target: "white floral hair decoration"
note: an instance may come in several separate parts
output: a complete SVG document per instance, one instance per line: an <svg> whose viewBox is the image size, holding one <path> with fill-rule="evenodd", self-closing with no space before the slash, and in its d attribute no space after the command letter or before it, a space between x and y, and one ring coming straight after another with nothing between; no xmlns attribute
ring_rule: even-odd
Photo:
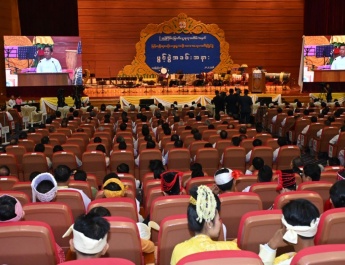
<svg viewBox="0 0 345 265"><path fill-rule="evenodd" d="M213 220L216 214L216 207L217 205L216 200L213 193L210 188L204 185L202 185L198 187L197 192L196 208L197 216L198 216L196 220L200 223L204 220L208 222Z"/></svg>

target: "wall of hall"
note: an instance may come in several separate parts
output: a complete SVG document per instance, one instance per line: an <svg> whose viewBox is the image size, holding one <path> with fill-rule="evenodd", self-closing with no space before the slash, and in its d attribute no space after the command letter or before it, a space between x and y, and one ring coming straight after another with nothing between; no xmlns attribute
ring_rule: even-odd
<svg viewBox="0 0 345 265"><path fill-rule="evenodd" d="M78 0L79 33L83 41L83 67L89 69L99 77L107 77L116 75L125 65L131 64L136 53L135 44L139 41L140 31L150 23L157 24L170 19L183 12L189 16L206 24L214 23L224 30L226 40L230 45L230 55L234 62L239 64L246 63L250 68L261 64L269 72L290 72L297 84L303 31L304 0L222 0L198 1L194 0L174 1L166 1L154 0L150 1L134 0Z"/></svg>

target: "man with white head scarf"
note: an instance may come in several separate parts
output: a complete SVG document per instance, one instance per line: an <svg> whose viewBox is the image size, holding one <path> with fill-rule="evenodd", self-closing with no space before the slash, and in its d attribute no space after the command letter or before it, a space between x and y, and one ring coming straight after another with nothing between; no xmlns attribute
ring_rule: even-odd
<svg viewBox="0 0 345 265"><path fill-rule="evenodd" d="M265 265L289 265L294 255L299 251L307 247L314 245L314 237L317 231L320 213L316 206L309 201L304 199L296 199L298 200L293 200L286 204L282 209L283 214L282 219L283 228L279 229L266 245L260 245L260 251L259 255ZM276 252L278 247L284 247L289 245L293 245L295 252L284 254L276 258Z"/></svg>
<svg viewBox="0 0 345 265"><path fill-rule="evenodd" d="M110 229L110 225L108 221L102 217L91 213L89 213L78 217L75 222L67 231L63 236L64 237L69 236L73 231L73 239L70 240L70 246L71 250L76 252L77 260L83 259L98 258L105 254L109 246L107 242L107 236Z"/></svg>

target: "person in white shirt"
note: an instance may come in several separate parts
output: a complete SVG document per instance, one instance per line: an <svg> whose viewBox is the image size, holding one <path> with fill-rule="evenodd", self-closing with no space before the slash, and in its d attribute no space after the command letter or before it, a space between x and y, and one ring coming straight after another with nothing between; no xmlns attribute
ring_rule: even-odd
<svg viewBox="0 0 345 265"><path fill-rule="evenodd" d="M100 152L104 153L106 165L106 167L109 167L110 162L110 158L106 155L106 150L103 144L98 144L96 147L96 151L102 151Z"/></svg>
<svg viewBox="0 0 345 265"><path fill-rule="evenodd" d="M345 132L345 125L344 125L340 128L339 133L339 134L334 136L329 142L329 143L334 145L335 144L336 144L339 138L339 136L341 132Z"/></svg>
<svg viewBox="0 0 345 265"><path fill-rule="evenodd" d="M221 140L226 140L228 135L227 131L223 130L222 129L219 133L220 138L218 139ZM217 141L213 144L213 148L216 148L217 144Z"/></svg>
<svg viewBox="0 0 345 265"><path fill-rule="evenodd" d="M281 126L284 127L287 119L287 117L285 117L281 123ZM288 110L287 113L288 116L293 116L293 110Z"/></svg>
<svg viewBox="0 0 345 265"><path fill-rule="evenodd" d="M183 148L183 141L181 140L176 140L174 143L174 148ZM168 164L169 152L170 151L167 151L162 161L164 166Z"/></svg>
<svg viewBox="0 0 345 265"><path fill-rule="evenodd" d="M146 149L154 149L156 146L155 142L153 141L148 141L146 147ZM140 157L140 153L135 160L135 165L139 167ZM164 165L165 163L164 158L162 155L162 161Z"/></svg>
<svg viewBox="0 0 345 265"><path fill-rule="evenodd" d="M277 115L274 116L273 117L271 121L273 125L276 121L278 113L279 114L281 114L283 112L282 108L278 107L280 108L277 108Z"/></svg>
<svg viewBox="0 0 345 265"><path fill-rule="evenodd" d="M310 125L308 125L300 132L302 133L298 135L297 140L297 147L298 145L301 150L303 146L302 145L302 135L306 135L309 129ZM312 116L310 119L311 123L315 123L317 122L317 118L316 116Z"/></svg>
<svg viewBox="0 0 345 265"><path fill-rule="evenodd" d="M277 142L279 146L279 147L274 150L273 155L273 162L275 162L278 156L278 155L280 148L281 147L285 145L287 145L287 139L284 137L279 137L277 140Z"/></svg>
<svg viewBox="0 0 345 265"><path fill-rule="evenodd" d="M16 103L14 95L11 95L11 97L8 102L8 104L12 109L16 104Z"/></svg>
<svg viewBox="0 0 345 265"><path fill-rule="evenodd" d="M39 61L37 66L36 71L38 73L55 73L62 72L62 68L58 60L52 57L53 49L51 46L47 45L43 48L44 52L44 56L45 58Z"/></svg>
<svg viewBox="0 0 345 265"><path fill-rule="evenodd" d="M90 205L91 199L81 190L77 189L68 187L68 183L71 175L71 170L68 166L64 165L60 165L56 167L54 171L54 177L58 185L58 190L73 190L79 192L82 198L84 204L85 210L87 210L89 203ZM50 173L46 173L44 174L48 174Z"/></svg>
<svg viewBox="0 0 345 265"><path fill-rule="evenodd" d="M264 160L260 157L254 157L252 161L252 165L246 170L245 175L253 175L253 172L260 169L264 166Z"/></svg>
<svg viewBox="0 0 345 265"><path fill-rule="evenodd" d="M45 148L44 144L40 143L38 144L36 144L34 148L34 152L40 153L44 153L45 149ZM48 169L51 169L52 165L52 162L49 157L46 156L46 158Z"/></svg>
<svg viewBox="0 0 345 265"><path fill-rule="evenodd" d="M253 147L260 146L262 146L262 141L259 139L254 139L252 143ZM246 162L247 164L250 160L252 152L252 150L250 150L246 155Z"/></svg>
<svg viewBox="0 0 345 265"><path fill-rule="evenodd" d="M273 181L272 180L273 173L272 168L267 165L264 165L263 167L259 169L258 173L257 182L262 183L269 182ZM251 186L247 186L246 188L241 191L243 192L249 192Z"/></svg>
<svg viewBox="0 0 345 265"><path fill-rule="evenodd" d="M336 57L333 61L331 66L331 70L345 70L345 45L343 45L339 47L339 52L340 56Z"/></svg>

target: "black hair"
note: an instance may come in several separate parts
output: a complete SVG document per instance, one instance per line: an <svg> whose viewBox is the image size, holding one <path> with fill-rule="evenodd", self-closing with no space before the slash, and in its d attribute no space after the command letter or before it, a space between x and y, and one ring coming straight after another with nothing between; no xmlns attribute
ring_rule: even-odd
<svg viewBox="0 0 345 265"><path fill-rule="evenodd" d="M102 143L102 139L101 138L97 136L97 137L94 138L94 143Z"/></svg>
<svg viewBox="0 0 345 265"><path fill-rule="evenodd" d="M223 139L227 139L228 134L227 131L223 130L221 130L219 136L220 134L220 138Z"/></svg>
<svg viewBox="0 0 345 265"><path fill-rule="evenodd" d="M44 194L48 192L54 188L54 183L52 181L48 180L44 180L42 181L37 185L36 190L40 193Z"/></svg>
<svg viewBox="0 0 345 265"><path fill-rule="evenodd" d="M48 136L43 136L41 139L41 144L49 144L49 140L50 141Z"/></svg>
<svg viewBox="0 0 345 265"><path fill-rule="evenodd" d="M79 181L86 181L87 179L87 173L83 170L76 170L73 177L74 177L74 180Z"/></svg>
<svg viewBox="0 0 345 265"><path fill-rule="evenodd" d="M194 139L197 140L202 140L202 134L200 132L196 132L195 134L194 132Z"/></svg>
<svg viewBox="0 0 345 265"><path fill-rule="evenodd" d="M277 142L280 147L286 145L287 145L287 141L286 137L278 137Z"/></svg>
<svg viewBox="0 0 345 265"><path fill-rule="evenodd" d="M208 142L209 143L205 143L204 148L213 148L213 145L212 144Z"/></svg>
<svg viewBox="0 0 345 265"><path fill-rule="evenodd" d="M15 208L15 206L17 202L13 197L6 195L0 197L0 221L6 221L16 217Z"/></svg>
<svg viewBox="0 0 345 265"><path fill-rule="evenodd" d="M247 132L247 128L245 126L241 126L239 129L239 133L242 134L246 134Z"/></svg>
<svg viewBox="0 0 345 265"><path fill-rule="evenodd" d="M311 222L316 219L319 218L320 214L318 209L314 204L307 200L303 199L297 199L289 202L285 205L282 208L283 215L286 221L286 222L292 226L310 226Z"/></svg>
<svg viewBox="0 0 345 265"><path fill-rule="evenodd" d="M10 175L10 171L9 167L5 165L1 165L0 168L0 176L8 176Z"/></svg>
<svg viewBox="0 0 345 265"><path fill-rule="evenodd" d="M340 165L340 161L338 157L330 157L332 158L328 158L328 165L331 166L338 166Z"/></svg>
<svg viewBox="0 0 345 265"><path fill-rule="evenodd" d="M232 137L232 142L233 146L239 146L241 141L240 137Z"/></svg>
<svg viewBox="0 0 345 265"><path fill-rule="evenodd" d="M253 147L260 146L262 146L262 140L260 139L254 139L252 143Z"/></svg>
<svg viewBox="0 0 345 265"><path fill-rule="evenodd" d="M56 167L54 171L54 176L57 182L67 182L69 179L71 174L71 170L68 166L64 165L60 165Z"/></svg>
<svg viewBox="0 0 345 265"><path fill-rule="evenodd" d="M49 45L45 45L43 48L44 51L46 49L44 48L49 48L50 52L53 52L53 47Z"/></svg>
<svg viewBox="0 0 345 265"><path fill-rule="evenodd" d="M183 146L183 141L181 140L176 140L174 143L174 147L177 148L182 148Z"/></svg>
<svg viewBox="0 0 345 265"><path fill-rule="evenodd" d="M264 165L260 170L259 168L258 174L258 178L259 182L271 182L272 180L273 173L271 167L267 166L269 165Z"/></svg>
<svg viewBox="0 0 345 265"><path fill-rule="evenodd" d="M117 173L129 173L129 167L126 163L122 163L118 165L117 168Z"/></svg>
<svg viewBox="0 0 345 265"><path fill-rule="evenodd" d="M150 160L149 162L149 166L150 170L154 173L154 179L160 179L160 174L164 172L165 170L165 169L161 160L157 160L158 159L154 160Z"/></svg>
<svg viewBox="0 0 345 265"><path fill-rule="evenodd" d="M312 180L313 181L319 181L321 176L321 171L320 167L316 164L306 164L303 169L303 171L306 177L310 177Z"/></svg>
<svg viewBox="0 0 345 265"><path fill-rule="evenodd" d="M257 170L261 169L264 165L264 160L260 157L254 157L252 161L252 164L256 170Z"/></svg>
<svg viewBox="0 0 345 265"><path fill-rule="evenodd" d="M172 134L170 140L173 141L179 140L179 135L175 134Z"/></svg>
<svg viewBox="0 0 345 265"><path fill-rule="evenodd" d="M35 171L31 173L29 177L30 182L32 182L32 180L38 175L42 173L38 171Z"/></svg>
<svg viewBox="0 0 345 265"><path fill-rule="evenodd" d="M334 183L330 189L330 197L335 208L345 207L345 180L340 180L335 183Z"/></svg>
<svg viewBox="0 0 345 265"><path fill-rule="evenodd" d="M196 205L189 203L187 210L187 214L188 224L189 229L194 232L201 232L204 226L205 222L202 218L201 223L197 221L197 219L198 217L196 209ZM197 191L198 187L196 186L194 186L190 189L189 193L196 201L198 196ZM214 197L216 201L216 210L220 213L221 203L217 195L213 194ZM214 221L213 219L212 222Z"/></svg>
<svg viewBox="0 0 345 265"><path fill-rule="evenodd" d="M120 180L120 179L116 173L112 172L108 174L103 178L103 183L102 181L103 184L108 180L112 178L116 178Z"/></svg>
<svg viewBox="0 0 345 265"><path fill-rule="evenodd" d="M100 151L104 153L106 153L106 150L104 146L105 145L99 144L96 146L96 151Z"/></svg>
<svg viewBox="0 0 345 265"><path fill-rule="evenodd" d="M156 146L155 142L151 140L152 141L147 141L146 148L149 149L154 149Z"/></svg>
<svg viewBox="0 0 345 265"><path fill-rule="evenodd" d="M191 178L200 177L204 176L204 173L202 169L202 165L199 163L194 163L190 166L190 170L193 172L191 174Z"/></svg>
<svg viewBox="0 0 345 265"><path fill-rule="evenodd" d="M99 240L103 238L108 233L110 229L110 225L108 221L105 219L97 215L88 213L89 214L82 215L77 218L74 224L73 228L77 231L82 233L87 237L91 239Z"/></svg>
<svg viewBox="0 0 345 265"><path fill-rule="evenodd" d="M95 207L91 209L89 209L91 210L87 213L90 214L97 216L103 217L107 216L111 216L111 215L110 211L106 208L102 206L97 206L99 207Z"/></svg>
<svg viewBox="0 0 345 265"><path fill-rule="evenodd" d="M43 153L45 151L45 147L44 144L38 143L40 144L36 144L34 148L34 152L39 152Z"/></svg>
<svg viewBox="0 0 345 265"><path fill-rule="evenodd" d="M107 185L102 188L105 190L116 191L120 191L121 189L121 187L119 186L120 185L114 182L111 182L107 184Z"/></svg>
<svg viewBox="0 0 345 265"><path fill-rule="evenodd" d="M62 146L60 145L55 145L53 148L53 153L60 151L64 151Z"/></svg>
<svg viewBox="0 0 345 265"><path fill-rule="evenodd" d="M127 149L127 145L125 141L123 141L119 143L118 146L119 150L126 150Z"/></svg>
<svg viewBox="0 0 345 265"><path fill-rule="evenodd" d="M122 122L119 127L121 131L125 131L127 127L127 124L123 122Z"/></svg>

